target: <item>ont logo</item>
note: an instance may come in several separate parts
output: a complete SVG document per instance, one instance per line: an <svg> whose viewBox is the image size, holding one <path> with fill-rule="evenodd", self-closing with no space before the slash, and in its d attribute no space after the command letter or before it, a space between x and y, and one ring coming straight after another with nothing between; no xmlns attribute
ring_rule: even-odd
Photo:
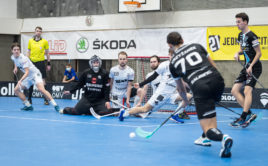
<svg viewBox="0 0 268 166"><path fill-rule="evenodd" d="M260 96L260 100L264 107L267 105L268 101L268 93L261 93Z"/></svg>

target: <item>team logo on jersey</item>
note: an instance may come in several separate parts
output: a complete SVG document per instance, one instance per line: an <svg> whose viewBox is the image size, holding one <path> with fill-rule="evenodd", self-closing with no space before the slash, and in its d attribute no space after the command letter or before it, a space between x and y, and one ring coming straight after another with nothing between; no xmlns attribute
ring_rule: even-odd
<svg viewBox="0 0 268 166"><path fill-rule="evenodd" d="M98 79L101 79L102 78L101 75L98 75Z"/></svg>
<svg viewBox="0 0 268 166"><path fill-rule="evenodd" d="M91 74L87 74L87 78L91 78L93 76Z"/></svg>
<svg viewBox="0 0 268 166"><path fill-rule="evenodd" d="M89 47L89 43L87 39L88 38L82 37L77 41L76 46L76 48L78 52L83 53L87 51Z"/></svg>
<svg viewBox="0 0 268 166"><path fill-rule="evenodd" d="M93 77L91 81L93 84L96 84L97 80L97 78Z"/></svg>
<svg viewBox="0 0 268 166"><path fill-rule="evenodd" d="M261 93L260 96L260 100L264 107L266 107L266 106L268 102L268 93Z"/></svg>
<svg viewBox="0 0 268 166"><path fill-rule="evenodd" d="M114 72L114 76L119 76L119 72Z"/></svg>

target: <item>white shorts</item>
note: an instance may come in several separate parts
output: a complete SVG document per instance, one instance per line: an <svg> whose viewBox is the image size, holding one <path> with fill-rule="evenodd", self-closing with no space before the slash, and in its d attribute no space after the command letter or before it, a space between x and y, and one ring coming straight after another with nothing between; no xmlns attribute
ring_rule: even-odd
<svg viewBox="0 0 268 166"><path fill-rule="evenodd" d="M27 77L22 81L22 86L26 87L28 90L30 86L35 85L39 83L43 83L42 75L39 71L37 74L36 72L33 76Z"/></svg>
<svg viewBox="0 0 268 166"><path fill-rule="evenodd" d="M124 105L124 103L126 100L126 96L124 95L111 95L112 100L115 101L117 103L115 103L113 101L111 107L114 108L122 108L122 106L121 106L117 104L115 104L118 103L122 105Z"/></svg>
<svg viewBox="0 0 268 166"><path fill-rule="evenodd" d="M152 110L154 111L159 109L165 104L175 104L176 102L177 97L179 97L179 94L177 93L166 94L154 93L152 97L149 99L148 104L150 104L153 108Z"/></svg>

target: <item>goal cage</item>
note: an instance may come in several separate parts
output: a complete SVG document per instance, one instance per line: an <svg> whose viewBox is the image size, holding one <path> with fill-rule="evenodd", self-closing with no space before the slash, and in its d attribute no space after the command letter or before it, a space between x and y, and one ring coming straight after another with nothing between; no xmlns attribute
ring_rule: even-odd
<svg viewBox="0 0 268 166"><path fill-rule="evenodd" d="M134 70L135 74L135 78L134 83L139 82L141 82L145 80L147 74L152 71L150 67L150 57L142 56L129 56L128 59L128 63L127 65L131 67ZM172 104L166 104L162 106L158 112L172 112L176 109L178 105ZM196 114L195 106L193 100L190 105L185 109L187 114L191 115ZM144 105L150 98L152 95L152 88L149 86L146 96L145 96L142 104ZM169 57L160 57L160 61L162 62L169 59L167 58ZM133 104L134 102L134 97L129 101Z"/></svg>

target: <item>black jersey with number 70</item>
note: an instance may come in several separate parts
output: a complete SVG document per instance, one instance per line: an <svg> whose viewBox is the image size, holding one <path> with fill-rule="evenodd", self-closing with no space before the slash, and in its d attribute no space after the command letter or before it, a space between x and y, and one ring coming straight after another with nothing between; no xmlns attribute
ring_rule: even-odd
<svg viewBox="0 0 268 166"><path fill-rule="evenodd" d="M197 81L211 78L211 76L219 75L219 73L210 63L207 58L208 54L204 47L199 44L187 44L189 45L184 45L178 49L174 50L174 54L171 60L170 65L170 71L172 75L175 79L182 78L186 82L187 82L190 87L192 87Z"/></svg>

